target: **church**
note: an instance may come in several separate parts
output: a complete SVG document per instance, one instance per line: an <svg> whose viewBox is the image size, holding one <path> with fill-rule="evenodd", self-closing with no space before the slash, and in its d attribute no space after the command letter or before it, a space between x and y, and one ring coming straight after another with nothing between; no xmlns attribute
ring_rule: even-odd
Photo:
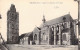
<svg viewBox="0 0 80 50"><path fill-rule="evenodd" d="M76 31L75 33L76 29L76 23L77 23L75 19L74 21L70 14L67 14L58 18L47 21L46 20L44 15L42 21L44 22L39 26L41 27L38 27L34 28L33 33L33 41L35 44L36 45L76 45L78 43L76 35Z"/></svg>
<svg viewBox="0 0 80 50"><path fill-rule="evenodd" d="M29 34L26 33L20 36L19 35L19 13L17 12L14 4L11 4L10 10L8 10L7 15L7 43L10 44L18 44L19 43L24 44L25 43L31 45L74 45L78 44L78 42L76 28L77 24L76 26L77 22L77 20L75 20L70 16L72 15L68 14L58 17L58 18L47 21L46 20L44 15L42 21L43 23L38 27L36 27L32 30L34 31L29 32Z"/></svg>
<svg viewBox="0 0 80 50"><path fill-rule="evenodd" d="M77 34L76 30L77 32L76 28L77 24L76 26L77 22L77 20L74 20L71 16L70 14L65 14L67 15L64 15L55 19L54 19L47 21L46 20L44 15L42 21L43 22L39 27L35 27L31 33L29 34L24 34L24 35L23 37L21 36L23 35L19 36L23 38L19 38L21 39L20 40L20 43L24 43L23 44L27 43L27 45L77 45L78 43Z"/></svg>

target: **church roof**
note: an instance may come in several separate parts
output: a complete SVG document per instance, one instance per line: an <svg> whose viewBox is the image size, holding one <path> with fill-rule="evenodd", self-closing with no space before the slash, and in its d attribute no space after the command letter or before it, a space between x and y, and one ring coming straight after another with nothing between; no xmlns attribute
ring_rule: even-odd
<svg viewBox="0 0 80 50"><path fill-rule="evenodd" d="M43 23L39 26L39 28L43 28L43 26L45 24L46 25L52 25L60 23L63 23L65 18L65 22L68 22L73 20L70 14L65 14L67 15L64 15L60 17L50 20L45 22L44 24ZM37 32L38 30L38 28L36 26L33 31L33 32Z"/></svg>
<svg viewBox="0 0 80 50"><path fill-rule="evenodd" d="M25 33L25 37L28 37L33 33L31 32L27 33Z"/></svg>
<svg viewBox="0 0 80 50"><path fill-rule="evenodd" d="M30 33L25 33L18 37L21 38L19 39L26 37L30 37L28 36L32 35L32 32L28 32Z"/></svg>
<svg viewBox="0 0 80 50"><path fill-rule="evenodd" d="M72 21L73 20L70 14L65 14L67 15L64 15L55 19L50 20L45 22L45 25L52 25L64 22L64 18L65 20L65 22ZM42 27L44 25L42 24L39 26Z"/></svg>
<svg viewBox="0 0 80 50"><path fill-rule="evenodd" d="M36 26L33 30L33 32L39 32L39 30Z"/></svg>

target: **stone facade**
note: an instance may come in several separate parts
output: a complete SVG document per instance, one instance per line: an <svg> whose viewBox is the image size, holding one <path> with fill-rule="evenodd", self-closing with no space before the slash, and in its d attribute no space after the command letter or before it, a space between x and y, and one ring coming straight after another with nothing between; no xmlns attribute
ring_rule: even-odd
<svg viewBox="0 0 80 50"><path fill-rule="evenodd" d="M33 41L35 41L35 43L36 45L74 45L77 44L77 39L76 39L75 32L74 32L75 30L74 27L77 25L74 25L75 23L74 20L71 18L70 14L67 14L67 15L62 16L58 18L49 21L46 21L45 18L43 17L43 20L42 20L43 21L43 24L38 28L37 27L33 30ZM41 28L39 29L39 28Z"/></svg>
<svg viewBox="0 0 80 50"><path fill-rule="evenodd" d="M39 27L35 27L33 31L31 32L33 33L30 33L22 34L20 38L20 44L23 43L21 44L34 45L74 45L78 44L77 36L76 25L77 27L76 23L77 25L77 20L73 20L71 16L69 15L71 14L67 14L58 18L47 21L46 20L44 15L42 20L43 22Z"/></svg>
<svg viewBox="0 0 80 50"><path fill-rule="evenodd" d="M19 31L19 13L17 12L16 11L15 5L11 4L10 10L7 12L7 43L11 44L15 44L18 43Z"/></svg>

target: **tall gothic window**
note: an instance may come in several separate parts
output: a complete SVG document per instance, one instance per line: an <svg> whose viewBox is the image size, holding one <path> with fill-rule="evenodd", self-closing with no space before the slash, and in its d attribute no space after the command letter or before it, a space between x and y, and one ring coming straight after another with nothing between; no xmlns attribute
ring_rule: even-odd
<svg viewBox="0 0 80 50"><path fill-rule="evenodd" d="M59 25L57 25L56 32L59 33Z"/></svg>
<svg viewBox="0 0 80 50"><path fill-rule="evenodd" d="M63 29L64 29L68 28L67 23L67 22L63 23L62 24Z"/></svg>
<svg viewBox="0 0 80 50"><path fill-rule="evenodd" d="M70 26L71 29L73 27L73 23L71 21Z"/></svg>
<svg viewBox="0 0 80 50"><path fill-rule="evenodd" d="M43 40L45 40L45 34L43 32Z"/></svg>
<svg viewBox="0 0 80 50"><path fill-rule="evenodd" d="M66 34L63 34L62 39L62 40L66 41Z"/></svg>
<svg viewBox="0 0 80 50"><path fill-rule="evenodd" d="M37 35L35 33L34 38L34 40L37 40Z"/></svg>
<svg viewBox="0 0 80 50"><path fill-rule="evenodd" d="M41 34L41 38L44 42L46 40L47 41L48 40L48 36L44 33Z"/></svg>
<svg viewBox="0 0 80 50"><path fill-rule="evenodd" d="M63 17L63 22L66 22L66 17Z"/></svg>
<svg viewBox="0 0 80 50"><path fill-rule="evenodd" d="M59 41L59 25L57 25L56 32L56 41Z"/></svg>
<svg viewBox="0 0 80 50"><path fill-rule="evenodd" d="M52 34L54 34L54 27L52 27Z"/></svg>
<svg viewBox="0 0 80 50"><path fill-rule="evenodd" d="M51 40L54 41L54 27L52 27L52 29Z"/></svg>

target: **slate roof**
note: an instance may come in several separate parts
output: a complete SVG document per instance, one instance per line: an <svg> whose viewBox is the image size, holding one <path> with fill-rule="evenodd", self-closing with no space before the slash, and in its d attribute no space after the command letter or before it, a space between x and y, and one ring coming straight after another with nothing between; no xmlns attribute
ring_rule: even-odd
<svg viewBox="0 0 80 50"><path fill-rule="evenodd" d="M31 32L27 33L25 33L18 37L20 37L20 39L24 37L28 37L33 33Z"/></svg>
<svg viewBox="0 0 80 50"><path fill-rule="evenodd" d="M31 32L27 33L25 33L25 37L28 37L33 33Z"/></svg>
<svg viewBox="0 0 80 50"><path fill-rule="evenodd" d="M70 14L65 14L67 15L64 15L60 17L50 20L45 22L45 25L51 25L60 23L64 22L63 19L64 18L66 18L65 21L66 22L72 21L73 20ZM42 24L39 26L42 27L44 25Z"/></svg>
<svg viewBox="0 0 80 50"><path fill-rule="evenodd" d="M67 22L72 20L72 16L71 18L70 14L69 14L62 16L58 18L50 20L51 21L46 21L46 24L49 25L60 23L64 22L63 19L65 16L66 20L65 18L66 22Z"/></svg>
<svg viewBox="0 0 80 50"><path fill-rule="evenodd" d="M63 23L63 21L64 23L63 18L67 18L65 20L65 22L73 21L73 20L70 14L66 14L66 15L61 16L57 18L50 20L45 22L45 25L52 25L60 23ZM36 26L33 31L33 32L37 32L38 30L38 28ZM43 24L44 26L43 22L39 27L39 28L43 28Z"/></svg>

